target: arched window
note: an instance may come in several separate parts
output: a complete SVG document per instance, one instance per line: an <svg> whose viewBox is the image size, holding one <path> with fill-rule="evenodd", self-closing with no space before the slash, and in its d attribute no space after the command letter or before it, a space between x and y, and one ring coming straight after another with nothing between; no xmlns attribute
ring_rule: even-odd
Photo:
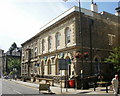
<svg viewBox="0 0 120 96"><path fill-rule="evenodd" d="M35 58L37 55L38 50L36 46L35 48Z"/></svg>
<svg viewBox="0 0 120 96"><path fill-rule="evenodd" d="M95 55L93 59L94 62L95 60L94 67L94 74L100 74L100 72L101 68L100 70L101 58L97 55Z"/></svg>
<svg viewBox="0 0 120 96"><path fill-rule="evenodd" d="M50 35L48 38L48 49L49 51L52 47L52 37Z"/></svg>
<svg viewBox="0 0 120 96"><path fill-rule="evenodd" d="M71 30L68 26L65 30L65 40L66 44L70 43L70 34Z"/></svg>
<svg viewBox="0 0 120 96"><path fill-rule="evenodd" d="M56 33L55 37L56 39L56 49L59 45L60 47L60 33Z"/></svg>
<svg viewBox="0 0 120 96"><path fill-rule="evenodd" d="M59 73L59 69L58 66L59 68L58 63L58 57L55 61L55 75L59 75L60 71Z"/></svg>
<svg viewBox="0 0 120 96"><path fill-rule="evenodd" d="M44 61L42 61L41 64L41 74L43 78L44 75Z"/></svg>
<svg viewBox="0 0 120 96"><path fill-rule="evenodd" d="M22 55L22 59L24 62L25 57L24 53L24 49L23 48Z"/></svg>
<svg viewBox="0 0 120 96"><path fill-rule="evenodd" d="M48 60L48 75L52 73L52 67L51 62L52 61Z"/></svg>
<svg viewBox="0 0 120 96"><path fill-rule="evenodd" d="M45 40L43 38L42 43L42 52L45 51Z"/></svg>
<svg viewBox="0 0 120 96"><path fill-rule="evenodd" d="M31 58L33 58L34 54L33 47L33 43L31 43L31 56L30 54Z"/></svg>

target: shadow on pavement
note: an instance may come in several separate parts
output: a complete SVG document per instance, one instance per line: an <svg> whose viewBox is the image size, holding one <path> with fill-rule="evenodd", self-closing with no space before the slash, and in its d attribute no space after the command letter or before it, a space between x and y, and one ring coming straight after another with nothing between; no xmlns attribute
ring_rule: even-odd
<svg viewBox="0 0 120 96"><path fill-rule="evenodd" d="M87 91L85 92L80 92L76 94L83 94L93 92L91 91Z"/></svg>

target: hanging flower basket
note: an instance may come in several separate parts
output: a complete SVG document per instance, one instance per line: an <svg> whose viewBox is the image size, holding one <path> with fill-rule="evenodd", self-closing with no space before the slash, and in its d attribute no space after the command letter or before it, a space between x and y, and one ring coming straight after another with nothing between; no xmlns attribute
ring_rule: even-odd
<svg viewBox="0 0 120 96"><path fill-rule="evenodd" d="M84 58L87 59L88 59L89 55L89 53L87 52L82 53L84 54Z"/></svg>
<svg viewBox="0 0 120 96"><path fill-rule="evenodd" d="M88 55L89 53L88 52L84 52L84 55Z"/></svg>
<svg viewBox="0 0 120 96"><path fill-rule="evenodd" d="M77 58L81 58L82 56L82 54L78 52L76 53L75 53L74 57Z"/></svg>

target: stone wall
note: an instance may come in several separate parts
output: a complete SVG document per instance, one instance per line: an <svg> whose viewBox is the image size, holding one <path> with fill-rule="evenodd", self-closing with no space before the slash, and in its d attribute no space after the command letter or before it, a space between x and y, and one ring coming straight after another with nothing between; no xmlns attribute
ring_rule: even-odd
<svg viewBox="0 0 120 96"><path fill-rule="evenodd" d="M108 57L109 53L112 49L114 47L118 46L119 37L117 24L115 15L110 18L110 16L112 15L108 14L109 19L107 19L107 13L104 13L104 15L94 13L94 17L87 16L83 14L82 15L82 20L81 18L82 25L83 45L83 52L88 52L89 54L89 56L87 60L83 59L83 65L80 58L73 58L75 53L79 51L81 54L81 39L79 27L80 22L78 21L80 20L79 15L77 12L73 12L67 16L48 28L46 30L39 33L34 37L22 45L22 50L23 50L22 54L24 54L24 61L22 58L22 64L25 65L25 66L22 67L23 71L25 69L26 71L25 73L27 73L27 68L26 66L26 70L25 67L27 64L27 55L28 55L26 51L27 48L32 49L32 54L31 52L32 57L30 62L31 62L31 74L38 74L42 75L42 64L44 67L44 75L47 76L47 75L52 76L57 76L61 74L56 74L56 65L58 69L58 66L56 60L61 58L59 55L59 54L63 53L64 55L65 56L61 57L65 59L67 56L71 59L72 62L71 67L71 73L74 73L74 75L80 75L80 71L83 70L85 76L95 75L96 74L94 71L94 65L96 62L100 64L102 62L103 62L106 57ZM68 44L65 44L65 28L68 27L71 29L70 39L72 41ZM60 34L60 46L57 48L56 49L55 42L55 35L58 31ZM109 34L115 35L115 37L112 45L109 45L109 37L108 33ZM52 38L52 46L51 50L48 50L48 37L51 36ZM51 72L53 73L49 74L48 73L48 62L50 62L52 70ZM42 42L43 38L45 41L45 50L46 51L42 52ZM36 58L34 52L36 47L38 49ZM40 64L40 66L36 67L35 64ZM67 71L63 71L63 72L65 75ZM90 53L92 56L90 59ZM51 57L54 56L54 57L52 60ZM91 60L92 58L92 65L90 60ZM34 71L37 70L37 72L32 72L33 71ZM92 46L90 44L91 42ZM106 68L108 67L103 67ZM47 60L46 58L47 56Z"/></svg>

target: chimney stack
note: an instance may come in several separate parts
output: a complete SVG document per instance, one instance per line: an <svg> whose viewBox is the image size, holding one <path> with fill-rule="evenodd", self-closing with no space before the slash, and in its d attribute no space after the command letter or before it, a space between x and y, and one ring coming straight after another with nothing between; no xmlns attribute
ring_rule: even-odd
<svg viewBox="0 0 120 96"><path fill-rule="evenodd" d="M97 4L92 1L94 0L92 0L91 9L91 11L99 13L98 12L98 8Z"/></svg>

